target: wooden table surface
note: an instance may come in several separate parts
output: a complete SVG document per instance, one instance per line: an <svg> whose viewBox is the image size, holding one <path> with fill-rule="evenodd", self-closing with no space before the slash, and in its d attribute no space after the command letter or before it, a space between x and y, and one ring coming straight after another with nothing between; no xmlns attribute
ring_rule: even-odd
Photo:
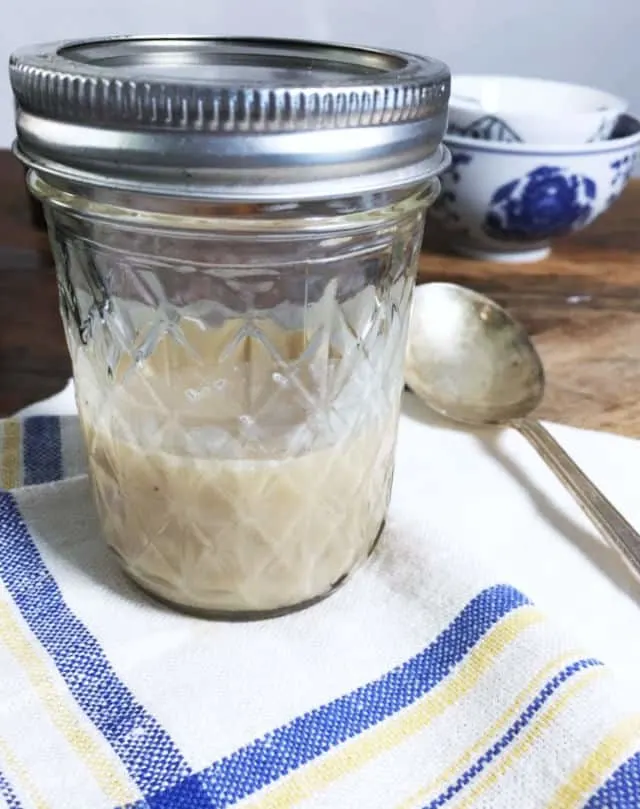
<svg viewBox="0 0 640 809"><path fill-rule="evenodd" d="M530 330L543 356L548 378L548 394L538 414L542 417L577 426L607 430L640 437L640 180L635 180L615 206L586 231L555 245L551 258L531 265L509 265L458 258L437 252L427 238L420 262L420 280L450 280L479 289L509 307ZM33 225L21 167L8 152L0 152L0 416L59 390L71 372L58 312L56 285L46 234Z"/></svg>

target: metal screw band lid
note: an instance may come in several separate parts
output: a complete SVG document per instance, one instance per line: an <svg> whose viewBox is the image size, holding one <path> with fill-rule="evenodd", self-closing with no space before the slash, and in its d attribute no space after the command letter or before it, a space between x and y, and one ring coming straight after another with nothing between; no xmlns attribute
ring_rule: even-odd
<svg viewBox="0 0 640 809"><path fill-rule="evenodd" d="M415 183L439 171L446 162L446 151L442 146L450 88L450 75L446 66L436 60L400 53L293 40L162 37L135 37L60 43L24 48L10 56L10 78L16 101L17 154L44 172L82 182L214 198L270 199L323 197Z"/></svg>

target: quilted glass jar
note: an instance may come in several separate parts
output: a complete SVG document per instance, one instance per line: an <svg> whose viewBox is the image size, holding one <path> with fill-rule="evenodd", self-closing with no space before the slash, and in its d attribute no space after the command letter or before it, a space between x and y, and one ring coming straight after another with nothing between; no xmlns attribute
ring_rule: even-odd
<svg viewBox="0 0 640 809"><path fill-rule="evenodd" d="M447 162L440 141L446 117L449 73L437 61L300 42L124 39L53 46L53 50L27 49L12 57L12 81L17 100L18 154L30 167L29 188L43 202L56 265L62 314L71 357L94 494L105 538L128 574L147 591L183 609L216 616L259 617L304 606L330 593L373 548L382 528L390 494L407 322L426 210L439 191L436 174ZM46 77L48 71L77 71L73 93Z"/></svg>

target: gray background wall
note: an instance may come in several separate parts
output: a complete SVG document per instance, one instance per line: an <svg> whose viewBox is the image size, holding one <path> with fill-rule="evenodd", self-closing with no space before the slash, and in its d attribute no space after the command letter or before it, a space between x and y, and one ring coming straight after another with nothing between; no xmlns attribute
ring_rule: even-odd
<svg viewBox="0 0 640 809"><path fill-rule="evenodd" d="M13 138L13 115L10 91L4 66L11 50L28 42L114 33L157 33L161 32L301 36L394 47L440 57L457 72L505 72L567 80L601 87L630 99L633 111L640 114L640 0L56 0L0 0L2 24L0 28L0 148L8 146Z"/></svg>

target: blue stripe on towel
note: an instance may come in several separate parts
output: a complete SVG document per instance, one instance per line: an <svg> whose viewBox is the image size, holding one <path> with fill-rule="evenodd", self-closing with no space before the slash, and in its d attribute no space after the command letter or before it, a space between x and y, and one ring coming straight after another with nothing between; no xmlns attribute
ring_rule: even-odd
<svg viewBox="0 0 640 809"><path fill-rule="evenodd" d="M190 775L190 768L168 733L134 696L118 677L97 641L66 604L56 582L45 565L31 537L12 496L0 491L0 577L32 632L52 659L76 702L108 741L144 795L171 788ZM192 806L210 806L209 802L201 803Z"/></svg>
<svg viewBox="0 0 640 809"><path fill-rule="evenodd" d="M335 746L353 738L410 705L437 686L495 624L508 613L528 603L527 599L512 587L501 585L486 590L473 599L435 641L417 655L378 679L300 717L242 748L174 788L136 805L136 809L168 809L181 806L197 809L207 806L222 809L233 805L322 755ZM198 803L189 797L187 790L201 784L210 796L209 803Z"/></svg>
<svg viewBox="0 0 640 809"><path fill-rule="evenodd" d="M607 781L593 795L585 805L584 809L639 809L640 805L640 751L619 767Z"/></svg>
<svg viewBox="0 0 640 809"><path fill-rule="evenodd" d="M35 416L25 419L23 430L24 484L29 485L46 483L60 480L63 476L60 424L60 419L55 416Z"/></svg>
<svg viewBox="0 0 640 809"><path fill-rule="evenodd" d="M18 798L11 785L1 770L0 771L0 797L6 805L7 809L22 809L23 805Z"/></svg>
<svg viewBox="0 0 640 809"><path fill-rule="evenodd" d="M603 664L594 658L589 658L576 661L569 665L549 680L501 738L484 753L452 784L432 801L423 809L437 809L443 806L450 800L455 797L479 775L530 723L539 711L558 689L564 683L577 673L591 667Z"/></svg>

